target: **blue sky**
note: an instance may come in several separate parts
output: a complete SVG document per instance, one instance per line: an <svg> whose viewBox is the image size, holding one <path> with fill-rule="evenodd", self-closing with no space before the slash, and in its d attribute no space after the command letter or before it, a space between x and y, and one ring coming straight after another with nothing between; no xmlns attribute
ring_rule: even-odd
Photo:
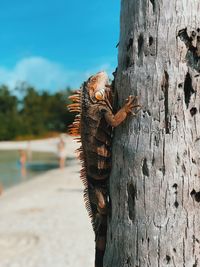
<svg viewBox="0 0 200 267"><path fill-rule="evenodd" d="M67 86L78 87L83 80L96 71L104 69L111 73L115 68L117 64L117 50L115 46L118 42L119 34L120 0L56 0L33 0L28 1L22 0L8 0L6 1L1 1L0 32L1 43L0 56L0 83L8 84L12 89L19 81L25 81L41 89L57 90Z"/></svg>

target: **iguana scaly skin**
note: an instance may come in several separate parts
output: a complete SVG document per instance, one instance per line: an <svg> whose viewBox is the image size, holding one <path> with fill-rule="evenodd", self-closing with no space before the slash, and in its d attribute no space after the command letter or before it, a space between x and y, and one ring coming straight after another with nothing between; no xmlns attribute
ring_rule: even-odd
<svg viewBox="0 0 200 267"><path fill-rule="evenodd" d="M76 138L81 144L80 150L78 148L79 158L82 163L81 178L85 187L84 196L86 207L91 218L93 227L95 234L96 249L95 256L95 267L103 267L103 258L106 244L107 222L107 216L109 207L108 198L108 181L111 170L111 151L112 129L120 124L126 119L128 114L135 114L131 111L135 108L140 108L137 102L137 97L129 96L125 105L114 115L112 109L112 89L109 84L109 80L106 72L100 72L92 76L83 85L79 92L78 90L75 95L69 97L74 103L67 106L70 112L78 112L73 123L70 127L70 134L74 136L80 135L80 139Z"/></svg>

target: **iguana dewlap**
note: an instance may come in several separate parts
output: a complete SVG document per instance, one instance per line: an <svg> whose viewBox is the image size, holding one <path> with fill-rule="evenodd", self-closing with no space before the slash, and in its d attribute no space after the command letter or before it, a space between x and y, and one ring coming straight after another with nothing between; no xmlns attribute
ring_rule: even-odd
<svg viewBox="0 0 200 267"><path fill-rule="evenodd" d="M95 260L95 267L102 267L106 243L107 223L107 216L109 207L108 202L108 181L111 170L111 152L112 130L126 119L128 114L132 113L133 108L140 108L137 102L137 97L129 96L125 105L114 115L112 108L112 90L106 72L98 72L97 74L90 77L87 82L85 82L80 90L74 95L69 97L74 103L67 106L71 112L78 112L73 123L70 127L70 134L74 136L81 136L77 139L82 143L80 149L78 149L79 157L82 163L81 178L85 187L84 196L86 207L92 220L92 224L95 232L96 251Z"/></svg>

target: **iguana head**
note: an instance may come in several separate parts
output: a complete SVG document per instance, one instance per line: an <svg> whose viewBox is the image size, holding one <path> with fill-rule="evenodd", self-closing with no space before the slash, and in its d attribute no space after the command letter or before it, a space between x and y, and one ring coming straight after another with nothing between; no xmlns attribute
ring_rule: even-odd
<svg viewBox="0 0 200 267"><path fill-rule="evenodd" d="M107 90L109 90L109 79L107 74L105 71L101 71L94 75L89 78L87 82L87 86L88 92L90 96L91 100L96 101L104 100L106 98Z"/></svg>

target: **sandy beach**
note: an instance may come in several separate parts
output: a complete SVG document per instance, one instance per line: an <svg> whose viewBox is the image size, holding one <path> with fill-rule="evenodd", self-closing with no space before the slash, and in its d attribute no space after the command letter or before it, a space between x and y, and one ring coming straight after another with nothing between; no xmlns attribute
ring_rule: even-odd
<svg viewBox="0 0 200 267"><path fill-rule="evenodd" d="M58 169L47 172L34 179L4 191L0 198L0 267L80 267L85 266L89 267L94 265L94 236L91 225L83 201L82 185L79 176L79 162L75 159L72 165L62 170ZM72 143L70 138L69 140L70 153L74 154L74 149L78 144Z"/></svg>

